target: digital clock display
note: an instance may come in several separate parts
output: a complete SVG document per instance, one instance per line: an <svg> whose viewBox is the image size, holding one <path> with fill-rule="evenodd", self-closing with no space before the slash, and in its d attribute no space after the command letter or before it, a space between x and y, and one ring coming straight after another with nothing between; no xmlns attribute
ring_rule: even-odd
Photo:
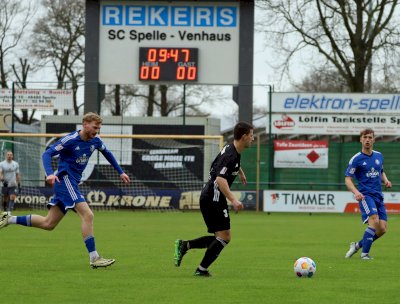
<svg viewBox="0 0 400 304"><path fill-rule="evenodd" d="M198 77L198 48L159 48L139 47L139 81L167 81L190 82L197 81Z"/></svg>

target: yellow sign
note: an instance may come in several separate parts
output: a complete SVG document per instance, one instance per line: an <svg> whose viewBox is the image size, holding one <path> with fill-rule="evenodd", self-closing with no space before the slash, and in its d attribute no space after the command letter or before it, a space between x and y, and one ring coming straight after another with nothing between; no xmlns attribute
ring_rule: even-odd
<svg viewBox="0 0 400 304"><path fill-rule="evenodd" d="M11 111L7 110L0 110L0 131L9 131L11 128L12 118Z"/></svg>

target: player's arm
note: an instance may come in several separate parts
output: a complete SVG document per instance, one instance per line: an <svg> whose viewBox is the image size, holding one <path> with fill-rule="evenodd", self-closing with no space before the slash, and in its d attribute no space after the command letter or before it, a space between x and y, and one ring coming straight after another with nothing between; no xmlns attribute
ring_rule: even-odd
<svg viewBox="0 0 400 304"><path fill-rule="evenodd" d="M382 172L381 177L381 179L384 184L386 188L391 188L392 186L392 184L388 179L385 173L386 172Z"/></svg>
<svg viewBox="0 0 400 304"><path fill-rule="evenodd" d="M21 175L18 171L16 174L16 180L18 189L18 193L20 193L21 189Z"/></svg>
<svg viewBox="0 0 400 304"><path fill-rule="evenodd" d="M228 183L226 179L220 176L217 176L215 181L217 184L219 189L224 195L232 204L234 208L234 210L238 210L243 209L243 204L234 196L229 187Z"/></svg>
<svg viewBox="0 0 400 304"><path fill-rule="evenodd" d="M62 149L64 149L64 147L61 143L60 141L48 148L42 155L42 161L43 165L46 175L46 180L48 184L53 185L56 181L59 182L59 181L58 177L54 174L51 163L53 157L59 154Z"/></svg>
<svg viewBox="0 0 400 304"><path fill-rule="evenodd" d="M107 160L114 168L119 174L120 175L120 179L124 182L129 184L130 180L129 176L125 173L124 173L122 169L119 165L113 154L103 145L102 149L100 149L100 151Z"/></svg>
<svg viewBox="0 0 400 304"><path fill-rule="evenodd" d="M21 180L21 175L19 169L19 165L17 162L16 175L16 181L18 185L20 184Z"/></svg>
<svg viewBox="0 0 400 304"><path fill-rule="evenodd" d="M245 174L243 170L242 169L241 167L239 170L239 176L243 185L246 185L247 183L247 179Z"/></svg>
<svg viewBox="0 0 400 304"><path fill-rule="evenodd" d="M351 191L354 195L354 196L357 201L362 201L360 200L364 199L364 195L358 191L358 190L355 186L352 180L352 177L350 176L346 176L345 178L345 182L346 186L350 192Z"/></svg>

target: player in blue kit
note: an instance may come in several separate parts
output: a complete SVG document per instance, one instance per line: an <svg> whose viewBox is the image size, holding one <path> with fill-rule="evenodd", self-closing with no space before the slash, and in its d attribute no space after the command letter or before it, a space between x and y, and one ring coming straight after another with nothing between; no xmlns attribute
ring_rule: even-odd
<svg viewBox="0 0 400 304"><path fill-rule="evenodd" d="M0 229L8 225L15 224L34 227L46 230L53 230L63 218L69 209L73 209L81 217L81 230L85 244L89 253L91 268L106 267L113 264L116 260L102 258L98 253L96 249L93 228L93 213L80 191L78 187L83 172L88 162L90 157L95 150L99 150L113 167L117 170L122 181L126 183L130 182L129 176L123 172L113 155L106 147L103 142L97 134L100 130L102 122L102 118L98 115L90 112L84 115L82 122L82 129L78 131L73 132L62 138L43 153L42 158L46 174L46 180L50 185L54 185L54 196L48 205L49 211L45 217L39 215L11 216L4 212L0 219ZM51 164L52 157L58 157L58 172L54 174Z"/></svg>
<svg viewBox="0 0 400 304"><path fill-rule="evenodd" d="M362 247L361 259L369 260L373 258L369 254L372 243L387 231L387 216L382 194L381 185L382 181L387 188L393 187L391 183L388 179L383 169L384 158L381 153L373 150L373 145L375 141L374 131L370 127L360 132L360 141L362 145L362 151L356 154L351 158L345 174L345 183L348 189L353 193L355 198L359 203L363 223L367 223L368 225L365 231L362 239L358 242L352 242L348 251L344 257L350 258ZM358 182L357 188L353 183L351 178L355 178Z"/></svg>

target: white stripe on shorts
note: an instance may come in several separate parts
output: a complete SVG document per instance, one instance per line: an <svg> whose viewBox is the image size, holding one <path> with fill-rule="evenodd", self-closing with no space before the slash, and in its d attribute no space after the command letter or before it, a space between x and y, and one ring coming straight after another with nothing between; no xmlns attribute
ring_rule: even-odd
<svg viewBox="0 0 400 304"><path fill-rule="evenodd" d="M367 215L371 212L370 211L368 205L365 200L364 198L362 201L362 204L364 208Z"/></svg>
<svg viewBox="0 0 400 304"><path fill-rule="evenodd" d="M74 201L77 200L78 197L73 188L71 184L67 175L66 174L63 178L66 185L69 193L71 197Z"/></svg>

